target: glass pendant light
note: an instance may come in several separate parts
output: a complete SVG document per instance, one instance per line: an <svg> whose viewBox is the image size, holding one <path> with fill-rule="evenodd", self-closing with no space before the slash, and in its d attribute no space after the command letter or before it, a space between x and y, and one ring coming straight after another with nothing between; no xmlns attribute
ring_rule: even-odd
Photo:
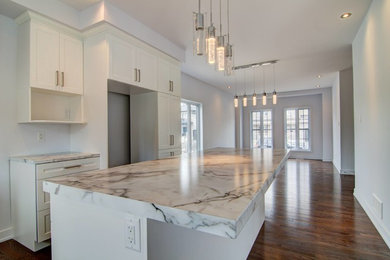
<svg viewBox="0 0 390 260"><path fill-rule="evenodd" d="M267 102L267 95L265 91L265 72L263 67L263 84L264 90L262 98L262 105L265 106L266 106Z"/></svg>
<svg viewBox="0 0 390 260"><path fill-rule="evenodd" d="M273 64L273 71L274 85L274 89L272 99L273 100L273 104L276 105L277 103L277 94L275 90L275 84L276 86L275 81L276 81L275 74L275 64Z"/></svg>
<svg viewBox="0 0 390 260"><path fill-rule="evenodd" d="M201 2L202 1L198 0L198 13L194 13L193 19L194 27L193 40L193 44L194 54L201 56L204 54L204 41L205 43L204 34L204 14L201 13Z"/></svg>
<svg viewBox="0 0 390 260"><path fill-rule="evenodd" d="M243 107L247 107L247 102L246 87L246 70L244 70L244 90L243 103Z"/></svg>
<svg viewBox="0 0 390 260"><path fill-rule="evenodd" d="M224 37L222 33L222 23L221 0L219 1L220 7L220 34L217 38L217 46L216 50L217 54L217 65L216 67L218 71L224 71L225 67L225 48Z"/></svg>
<svg viewBox="0 0 390 260"><path fill-rule="evenodd" d="M233 48L231 44L230 43L230 0L227 0L227 26L228 30L227 37L227 44L225 48L225 75L230 76L233 72L234 63L233 62Z"/></svg>
<svg viewBox="0 0 390 260"><path fill-rule="evenodd" d="M253 67L253 82L254 92L252 98L252 104L254 108L257 104L257 98L255 88L256 84L255 75L255 70Z"/></svg>
<svg viewBox="0 0 390 260"><path fill-rule="evenodd" d="M234 107L237 108L238 106L238 97L236 94L234 97Z"/></svg>
<svg viewBox="0 0 390 260"><path fill-rule="evenodd" d="M210 64L215 64L216 60L216 29L213 23L212 18L212 0L210 0L210 25L207 30L207 34L208 34L206 41L206 45L207 61Z"/></svg>

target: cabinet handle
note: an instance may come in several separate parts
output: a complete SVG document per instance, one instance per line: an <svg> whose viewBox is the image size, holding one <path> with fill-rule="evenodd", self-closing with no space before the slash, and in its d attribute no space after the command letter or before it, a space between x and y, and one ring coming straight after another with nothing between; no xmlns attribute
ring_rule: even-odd
<svg viewBox="0 0 390 260"><path fill-rule="evenodd" d="M138 82L141 82L141 73L139 68L138 71Z"/></svg>
<svg viewBox="0 0 390 260"><path fill-rule="evenodd" d="M138 82L138 73L136 68L134 68L135 78L135 82Z"/></svg>
<svg viewBox="0 0 390 260"><path fill-rule="evenodd" d="M73 166L69 166L63 168L66 169L79 168L83 166L81 165L75 165Z"/></svg>
<svg viewBox="0 0 390 260"><path fill-rule="evenodd" d="M56 86L60 85L59 84L59 72L60 71L56 70Z"/></svg>
<svg viewBox="0 0 390 260"><path fill-rule="evenodd" d="M174 145L174 135L170 135L170 144L171 146Z"/></svg>
<svg viewBox="0 0 390 260"><path fill-rule="evenodd" d="M64 72L62 72L62 87L64 87Z"/></svg>
<svg viewBox="0 0 390 260"><path fill-rule="evenodd" d="M175 91L174 90L174 84L172 80L171 82L171 92Z"/></svg>

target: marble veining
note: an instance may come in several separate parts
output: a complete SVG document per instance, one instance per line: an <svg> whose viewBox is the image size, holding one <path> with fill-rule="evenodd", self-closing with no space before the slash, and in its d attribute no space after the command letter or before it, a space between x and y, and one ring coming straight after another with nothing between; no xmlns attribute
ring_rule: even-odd
<svg viewBox="0 0 390 260"><path fill-rule="evenodd" d="M19 161L27 163L36 164L40 164L57 162L73 160L81 159L94 158L98 157L101 155L95 153L91 153L69 152L62 152L60 153L44 154L34 155L20 156L16 156L10 157L10 160L15 161Z"/></svg>
<svg viewBox="0 0 390 260"><path fill-rule="evenodd" d="M133 164L102 170L81 173L53 178L44 183L44 190L57 195L124 211L136 215L230 238L236 238L257 206L275 177L289 156L289 150L263 149L244 150L229 148L216 148L197 154L185 154L176 157Z"/></svg>

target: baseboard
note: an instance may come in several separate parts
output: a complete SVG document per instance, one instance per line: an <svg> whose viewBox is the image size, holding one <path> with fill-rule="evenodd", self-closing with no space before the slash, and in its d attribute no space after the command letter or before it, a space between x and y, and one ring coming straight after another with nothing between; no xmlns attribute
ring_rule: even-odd
<svg viewBox="0 0 390 260"><path fill-rule="evenodd" d="M378 219L378 217L374 214L369 205L359 194L356 190L356 188L355 187L354 194L354 195L357 200L360 204L379 233L389 248L390 248L390 234L389 230L385 227L382 220Z"/></svg>
<svg viewBox="0 0 390 260"><path fill-rule="evenodd" d="M332 159L324 159L323 157L322 161L325 162L332 162Z"/></svg>
<svg viewBox="0 0 390 260"><path fill-rule="evenodd" d="M351 169L342 169L340 172L340 174L345 175L355 175L355 171Z"/></svg>
<svg viewBox="0 0 390 260"><path fill-rule="evenodd" d="M0 230L0 242L3 242L13 238L13 229L14 228L10 227L2 230Z"/></svg>

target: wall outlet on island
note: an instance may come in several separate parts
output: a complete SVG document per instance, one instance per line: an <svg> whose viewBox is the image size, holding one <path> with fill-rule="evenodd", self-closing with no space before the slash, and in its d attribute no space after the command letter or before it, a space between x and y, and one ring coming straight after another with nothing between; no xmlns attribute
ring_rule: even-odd
<svg viewBox="0 0 390 260"><path fill-rule="evenodd" d="M141 248L140 241L141 238L140 233L140 218L129 214L128 213L125 217L124 233L125 237L124 236L125 242L125 247L136 251L140 252Z"/></svg>

